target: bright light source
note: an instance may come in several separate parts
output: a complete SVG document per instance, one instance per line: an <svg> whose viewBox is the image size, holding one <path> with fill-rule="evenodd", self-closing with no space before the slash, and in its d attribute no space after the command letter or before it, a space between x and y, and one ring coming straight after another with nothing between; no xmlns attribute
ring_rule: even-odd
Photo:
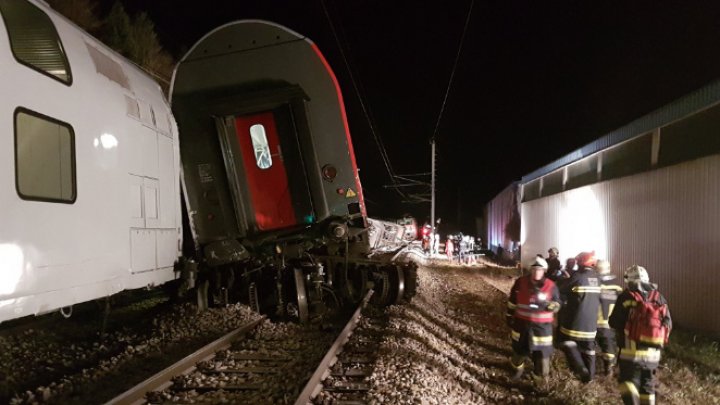
<svg viewBox="0 0 720 405"><path fill-rule="evenodd" d="M591 187L583 187L578 189L571 190L561 194L562 199L559 214L559 250L569 257L584 251L594 250L597 258L608 258L607 243L607 232L605 224L604 210Z"/></svg>
<svg viewBox="0 0 720 405"><path fill-rule="evenodd" d="M24 257L22 249L18 246L14 244L0 244L0 295L5 295L12 294L16 289L19 282L22 277L24 261Z"/></svg>
<svg viewBox="0 0 720 405"><path fill-rule="evenodd" d="M118 142L117 138L113 135L111 134L105 133L100 136L100 142L102 145L104 149L110 149L114 148L118 146Z"/></svg>

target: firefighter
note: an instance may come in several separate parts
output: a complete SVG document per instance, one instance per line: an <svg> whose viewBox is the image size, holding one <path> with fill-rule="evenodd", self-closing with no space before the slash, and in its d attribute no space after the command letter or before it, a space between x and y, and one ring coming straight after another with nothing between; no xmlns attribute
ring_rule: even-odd
<svg viewBox="0 0 720 405"><path fill-rule="evenodd" d="M596 346L601 349L605 375L611 375L616 362L616 358L617 348L615 332L609 325L608 321L616 302L618 296L623 289L619 284L615 275L611 274L611 268L610 263L606 260L597 260L596 269L600 278L601 287L600 300L600 310L598 311L597 324Z"/></svg>
<svg viewBox="0 0 720 405"><path fill-rule="evenodd" d="M555 247L553 247L548 250L548 256L547 260L548 266L547 273L547 277L556 282L560 276L561 269L562 265L559 259L559 250Z"/></svg>
<svg viewBox="0 0 720 405"><path fill-rule="evenodd" d="M672 326L672 322L665 298L658 292L656 284L651 284L646 269L640 266L634 265L626 269L624 277L626 288L618 297L609 320L610 327L616 330L620 346L619 363L619 387L624 404L655 404L656 371L660 360L662 347L666 344ZM634 316L641 311L644 316ZM639 319L647 320L644 324Z"/></svg>
<svg viewBox="0 0 720 405"><path fill-rule="evenodd" d="M530 266L530 274L518 278L513 285L508 302L507 319L508 325L512 328L511 332L513 355L510 361L515 372L513 379L520 379L524 373L525 361L526 357L531 356L534 366L533 374L539 378L547 377L550 367L550 358L553 352L553 324L554 314L560 309L559 298L559 293L553 281L546 278L547 262L541 257L535 257Z"/></svg>
<svg viewBox="0 0 720 405"><path fill-rule="evenodd" d="M595 252L582 252L576 258L578 269L562 285L560 292L563 309L560 315L559 339L561 348L565 354L569 365L582 382L588 383L594 378L595 370L595 342L597 327L597 318L600 305L600 281L593 267L596 263Z"/></svg>

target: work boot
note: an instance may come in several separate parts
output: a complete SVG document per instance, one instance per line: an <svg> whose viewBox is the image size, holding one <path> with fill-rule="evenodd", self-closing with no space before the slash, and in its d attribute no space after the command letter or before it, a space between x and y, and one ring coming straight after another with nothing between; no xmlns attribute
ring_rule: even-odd
<svg viewBox="0 0 720 405"><path fill-rule="evenodd" d="M510 363L515 372L511 378L514 381L521 379L524 373L525 363L524 365L525 357L526 356L515 354L510 358Z"/></svg>
<svg viewBox="0 0 720 405"><path fill-rule="evenodd" d="M589 377L588 381L582 381L584 382L588 382L594 378L596 369L595 352L593 351L582 352L582 360Z"/></svg>
<svg viewBox="0 0 720 405"><path fill-rule="evenodd" d="M604 364L605 364L604 375L607 376L612 376L613 374L615 363L615 362L611 360L605 359Z"/></svg>
<svg viewBox="0 0 720 405"><path fill-rule="evenodd" d="M592 381L592 377L590 373L587 369L583 368L578 374L578 376L581 382L586 384Z"/></svg>
<svg viewBox="0 0 720 405"><path fill-rule="evenodd" d="M544 357L541 352L535 352L533 357L534 369L534 374L543 378L547 377L549 375L550 367L550 358Z"/></svg>

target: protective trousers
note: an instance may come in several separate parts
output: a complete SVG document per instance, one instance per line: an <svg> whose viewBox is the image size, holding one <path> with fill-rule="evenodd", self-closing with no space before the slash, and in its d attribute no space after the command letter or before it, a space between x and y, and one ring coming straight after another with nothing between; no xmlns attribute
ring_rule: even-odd
<svg viewBox="0 0 720 405"><path fill-rule="evenodd" d="M610 375L614 366L615 366L617 359L617 353L618 349L616 339L615 330L606 328L599 328L597 329L596 342L602 353L601 357L604 363L604 370L606 375Z"/></svg>
<svg viewBox="0 0 720 405"><path fill-rule="evenodd" d="M540 377L547 377L550 369L550 358L541 351L532 351L533 369L533 375ZM511 359L511 364L515 372L514 378L517 379L521 377L524 372L526 354L514 353Z"/></svg>
<svg viewBox="0 0 720 405"><path fill-rule="evenodd" d="M595 341L575 340L566 340L561 343L561 348L565 354L570 367L583 382L589 382L594 378L595 372Z"/></svg>
<svg viewBox="0 0 720 405"><path fill-rule="evenodd" d="M630 361L622 360L619 361L619 388L624 405L655 405L655 375L657 368L657 364L646 366Z"/></svg>

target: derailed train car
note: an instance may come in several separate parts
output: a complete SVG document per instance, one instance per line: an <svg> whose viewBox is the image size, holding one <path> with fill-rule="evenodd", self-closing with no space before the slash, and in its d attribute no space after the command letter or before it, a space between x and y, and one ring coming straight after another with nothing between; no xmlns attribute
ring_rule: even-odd
<svg viewBox="0 0 720 405"><path fill-rule="evenodd" d="M209 296L234 292L254 306L281 313L297 311L303 320L341 302L358 300L370 285L374 285L379 302L398 302L412 295L415 274L413 268L366 258L371 249L363 197L341 92L334 74L316 45L308 39L279 25L263 21L251 20L227 24L209 33L196 44L179 63L174 74L171 91L172 107L179 125L184 187L192 242L185 254L200 265L196 272L210 276L199 287L211 289Z"/></svg>
<svg viewBox="0 0 720 405"><path fill-rule="evenodd" d="M5 78L0 85L0 125L7 136L0 138L0 207L0 322L62 309L67 316L75 304L109 296L124 290L172 284L196 290L201 305L233 294L271 313L296 312L302 320L324 313L327 308L358 299L373 283L380 302L398 302L413 295L414 269L395 266L387 261L367 259L369 251L365 211L340 93L334 76L313 43L272 23L255 21L230 24L207 35L183 60L173 78L174 117L160 87L150 76L37 0L0 0L0 68ZM176 119L182 122L184 134L179 136Z"/></svg>

